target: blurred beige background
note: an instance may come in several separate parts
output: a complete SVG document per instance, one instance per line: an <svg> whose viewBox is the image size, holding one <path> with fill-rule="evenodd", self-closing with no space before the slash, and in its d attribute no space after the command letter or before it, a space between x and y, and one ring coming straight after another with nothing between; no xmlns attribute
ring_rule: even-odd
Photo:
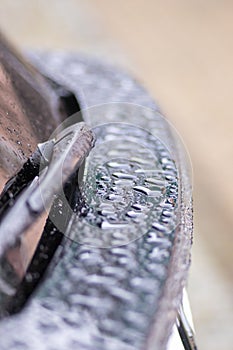
<svg viewBox="0 0 233 350"><path fill-rule="evenodd" d="M233 349L233 228L233 188L232 184L233 172L233 50L233 1L221 0L123 0L85 0L40 0L36 1L22 0L0 0L0 24L3 31L20 47L74 50L91 54L127 68L147 87L159 104L162 110L181 134L191 156L194 176L195 234L194 238L193 261L189 282L189 291L200 349L227 350Z"/></svg>

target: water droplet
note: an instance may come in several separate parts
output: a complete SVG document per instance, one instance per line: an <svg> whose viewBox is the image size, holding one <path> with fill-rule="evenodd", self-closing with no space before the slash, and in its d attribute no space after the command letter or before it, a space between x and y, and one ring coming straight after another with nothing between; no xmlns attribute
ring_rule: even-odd
<svg viewBox="0 0 233 350"><path fill-rule="evenodd" d="M114 211L112 207L112 210L104 209L100 211L101 215L106 216L110 215L114 215Z"/></svg>
<svg viewBox="0 0 233 350"><path fill-rule="evenodd" d="M128 186L132 187L133 185L133 181L128 179L127 180L125 179L123 180L116 180L112 183L114 183L114 185L124 187L130 187Z"/></svg>
<svg viewBox="0 0 233 350"><path fill-rule="evenodd" d="M132 208L136 210L141 211L146 208L146 207L140 204L134 204L133 203Z"/></svg>
<svg viewBox="0 0 233 350"><path fill-rule="evenodd" d="M139 192L148 196L150 194L150 190L146 187L142 186L134 186L133 189L138 192Z"/></svg>
<svg viewBox="0 0 233 350"><path fill-rule="evenodd" d="M128 169L129 167L130 166L126 163L124 163L113 161L110 162L109 163L108 161L107 166L111 168L115 168Z"/></svg>
<svg viewBox="0 0 233 350"><path fill-rule="evenodd" d="M116 223L111 223L107 221L103 221L101 225L101 228L104 229L114 229L123 228L127 226L128 225L124 223L114 222ZM122 233L118 233L120 234L120 237L122 237ZM117 238L119 238L118 236Z"/></svg>
<svg viewBox="0 0 233 350"><path fill-rule="evenodd" d="M175 177L171 175L167 175L166 174L165 179L171 182L176 182L176 177Z"/></svg>
<svg viewBox="0 0 233 350"><path fill-rule="evenodd" d="M110 194L105 197L107 200L113 201L120 200L121 200L120 196L118 195L112 194Z"/></svg>
<svg viewBox="0 0 233 350"><path fill-rule="evenodd" d="M133 180L136 179L136 176L130 174L118 172L115 172L111 175L119 179Z"/></svg>
<svg viewBox="0 0 233 350"><path fill-rule="evenodd" d="M137 212L130 210L132 211L128 211L126 215L132 218L134 218L139 217L137 216L142 214L138 212Z"/></svg>
<svg viewBox="0 0 233 350"><path fill-rule="evenodd" d="M163 225L157 222L156 222L152 224L152 227L157 230L161 232L166 232L166 227Z"/></svg>
<svg viewBox="0 0 233 350"><path fill-rule="evenodd" d="M171 217L173 214L171 211L167 210L163 210L162 215L166 217Z"/></svg>
<svg viewBox="0 0 233 350"><path fill-rule="evenodd" d="M146 195L152 197L156 197L160 196L161 192L159 191L155 191L143 186L134 186L133 188L134 190Z"/></svg>

